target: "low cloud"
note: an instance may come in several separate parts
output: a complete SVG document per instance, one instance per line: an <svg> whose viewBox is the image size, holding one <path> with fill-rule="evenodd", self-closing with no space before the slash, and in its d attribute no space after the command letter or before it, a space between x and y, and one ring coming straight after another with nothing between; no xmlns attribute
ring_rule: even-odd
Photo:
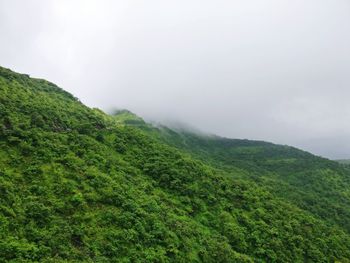
<svg viewBox="0 0 350 263"><path fill-rule="evenodd" d="M8 1L0 0L0 50L1 64L14 70L49 79L78 97L88 105L106 110L113 108L126 108L148 119L159 121L180 121L208 132L234 138L259 139L296 146L330 158L350 158L350 105L347 100L350 95L350 2L345 0L324 1L320 0L212 1L155 1L118 1L48 0Z"/></svg>

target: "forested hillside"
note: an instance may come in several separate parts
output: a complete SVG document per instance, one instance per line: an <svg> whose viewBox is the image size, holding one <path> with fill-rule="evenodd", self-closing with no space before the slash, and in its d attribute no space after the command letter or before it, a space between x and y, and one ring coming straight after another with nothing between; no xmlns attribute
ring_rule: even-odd
<svg viewBox="0 0 350 263"><path fill-rule="evenodd" d="M311 154L289 146L277 145L261 141L241 140L194 134L189 132L175 131L164 126L157 129L145 128L164 142L184 151L203 161L228 172L240 169L245 172L242 178L251 180L262 186L268 187L269 191L322 219L343 227L346 231L350 233L350 166L340 164Z"/></svg>
<svg viewBox="0 0 350 263"><path fill-rule="evenodd" d="M108 115L99 110L86 107L75 98L52 83L0 68L0 261L7 262L292 262L350 262L350 181L350 173L347 167L290 147L261 142L227 139L174 131L168 128L154 127L126 111L119 112L115 115Z"/></svg>

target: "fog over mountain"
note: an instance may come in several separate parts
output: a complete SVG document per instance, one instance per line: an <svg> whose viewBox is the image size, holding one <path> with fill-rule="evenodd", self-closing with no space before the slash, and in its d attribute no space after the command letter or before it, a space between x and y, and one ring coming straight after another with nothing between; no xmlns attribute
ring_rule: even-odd
<svg viewBox="0 0 350 263"><path fill-rule="evenodd" d="M51 80L80 99L89 106L98 107L107 111L116 108L126 108L148 119L163 122L183 122L200 130L232 138L258 139L296 146L329 158L350 158L350 73L350 2L345 0L296 0L206 1L200 0L180 1L130 1L45 0L10 1L0 0L0 51L1 65L33 76Z"/></svg>

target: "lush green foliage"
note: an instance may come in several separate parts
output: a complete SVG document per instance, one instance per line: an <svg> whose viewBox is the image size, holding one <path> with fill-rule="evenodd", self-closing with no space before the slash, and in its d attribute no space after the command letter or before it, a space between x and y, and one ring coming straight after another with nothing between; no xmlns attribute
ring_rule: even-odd
<svg viewBox="0 0 350 263"><path fill-rule="evenodd" d="M348 220L349 174L346 169L334 163L292 148L259 142L204 137L151 127L128 112L110 116L96 109L89 109L72 96L47 81L34 79L0 68L0 261L27 262L37 261L56 262L78 261L93 262L332 262L337 261L350 262L350 240Z"/></svg>
<svg viewBox="0 0 350 263"><path fill-rule="evenodd" d="M191 133L173 131L164 127L157 130L152 129L152 134L165 142L191 154L204 161L208 162L213 166L228 171L240 169L244 171L244 179L249 179L262 186L268 187L270 192L286 200L311 213L315 216L330 223L340 226L350 233L350 166L341 165L337 163L288 146L284 146L258 141L238 140L209 136L201 136ZM235 173L234 176L240 173Z"/></svg>

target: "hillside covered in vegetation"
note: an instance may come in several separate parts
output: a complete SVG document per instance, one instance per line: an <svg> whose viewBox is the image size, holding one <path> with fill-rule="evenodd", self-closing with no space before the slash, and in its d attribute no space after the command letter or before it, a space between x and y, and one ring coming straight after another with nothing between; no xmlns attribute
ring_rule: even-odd
<svg viewBox="0 0 350 263"><path fill-rule="evenodd" d="M50 82L0 68L0 262L7 262L350 262L350 171L348 167L291 147L256 141L237 140L177 131L164 127L154 127L126 110L112 115L84 106L79 100Z"/></svg>

